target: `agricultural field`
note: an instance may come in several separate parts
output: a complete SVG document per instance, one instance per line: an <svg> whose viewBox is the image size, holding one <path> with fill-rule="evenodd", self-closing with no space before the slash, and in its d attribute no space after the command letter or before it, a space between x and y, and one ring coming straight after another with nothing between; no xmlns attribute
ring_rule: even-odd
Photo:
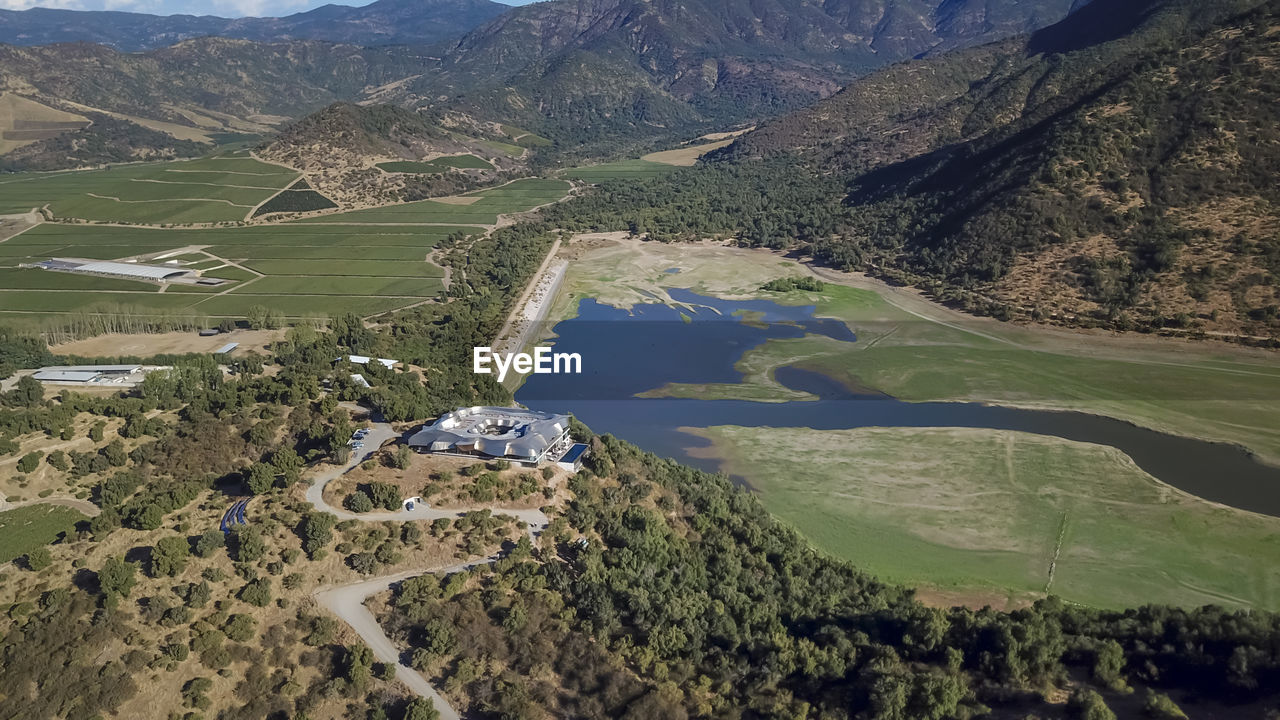
<svg viewBox="0 0 1280 720"><path fill-rule="evenodd" d="M957 592L1008 593L1012 605L1052 592L1072 602L1116 608L1159 602L1192 607L1208 603L1280 610L1280 581L1273 568L1280 519L1216 506L1160 484L1117 449L1025 433L955 428L863 428L851 430L787 429L787 444L776 443L776 429L728 426L696 431L712 441L728 472L745 477L770 511L797 528L818 546L888 580Z"/></svg>
<svg viewBox="0 0 1280 720"><path fill-rule="evenodd" d="M482 190L451 198L446 202L438 200L426 200L308 218L296 221L298 223L322 223L412 225L462 224L495 225L499 214L522 212L563 198L569 190L569 184L562 180L539 178L526 178L497 187Z"/></svg>
<svg viewBox="0 0 1280 720"><path fill-rule="evenodd" d="M640 159L630 159L621 161L596 165L579 167L563 171L560 175L593 184L609 180L622 179L645 179L666 174L676 169L677 166Z"/></svg>
<svg viewBox="0 0 1280 720"><path fill-rule="evenodd" d="M78 129L89 124L89 120L83 116L56 109L17 95L0 93L0 154L6 153L14 149L39 140L56 136L69 130Z"/></svg>
<svg viewBox="0 0 1280 720"><path fill-rule="evenodd" d="M0 242L0 321L16 325L41 327L81 313L195 318L244 317L253 308L266 307L292 320L350 311L366 317L436 298L445 287L445 270L427 259L433 248L449 235L482 233L503 213L518 212L562 198L569 184L560 180L528 179L438 202L427 201L318 217L329 224L286 223L227 228L165 228L43 223ZM235 283L221 286L168 285L52 272L18 266L55 257L169 262ZM229 167L250 168L238 159ZM215 179L194 169L190 174Z"/></svg>
<svg viewBox="0 0 1280 720"><path fill-rule="evenodd" d="M470 154L452 156L444 156L425 161L394 161L378 163L377 167L387 172L418 173L432 174L446 172L452 169L478 169L491 170L495 167L485 159Z"/></svg>
<svg viewBox="0 0 1280 720"><path fill-rule="evenodd" d="M5 564L37 548L47 546L56 539L60 533L73 534L75 524L86 517L73 509L56 505L36 504L0 512L0 564Z"/></svg>
<svg viewBox="0 0 1280 720"><path fill-rule="evenodd" d="M46 206L55 218L142 224L175 224L243 221L259 205L298 179L296 171L256 161L245 153L174 162L119 165L107 169L51 173L19 173L0 177L0 214L19 213Z"/></svg>

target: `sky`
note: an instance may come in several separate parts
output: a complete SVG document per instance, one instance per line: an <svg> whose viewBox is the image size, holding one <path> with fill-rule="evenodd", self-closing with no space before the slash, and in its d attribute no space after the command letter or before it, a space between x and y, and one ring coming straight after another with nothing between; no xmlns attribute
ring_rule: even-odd
<svg viewBox="0 0 1280 720"><path fill-rule="evenodd" d="M358 0L345 2L330 0L0 0L0 9L22 10L34 7L56 8L78 10L114 10L168 15L172 14L215 15L225 17L264 16L283 16L312 9L326 4L365 5L368 1ZM510 5L526 5L534 0L495 0Z"/></svg>

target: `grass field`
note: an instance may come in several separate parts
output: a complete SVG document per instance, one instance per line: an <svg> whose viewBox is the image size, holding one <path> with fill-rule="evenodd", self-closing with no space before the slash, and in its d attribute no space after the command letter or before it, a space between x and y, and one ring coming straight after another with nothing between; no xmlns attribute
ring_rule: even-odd
<svg viewBox="0 0 1280 720"><path fill-rule="evenodd" d="M69 508L55 505L38 504L0 512L0 563L7 563L37 548L47 545L55 540L59 533L66 532L71 535L75 524L86 516Z"/></svg>
<svg viewBox="0 0 1280 720"><path fill-rule="evenodd" d="M444 156L425 161L394 161L379 163L375 166L387 172L418 173L437 173L446 172L451 169L483 169L490 170L494 168L490 162L474 155L466 154L453 156Z"/></svg>
<svg viewBox="0 0 1280 720"><path fill-rule="evenodd" d="M118 165L107 169L56 173L25 173L3 176L0 181L0 213L22 212L47 205L55 217L100 221L151 224L205 223L243 220L253 208L293 182L299 174L286 168L257 161L244 154L211 157L173 162Z"/></svg>
<svg viewBox="0 0 1280 720"><path fill-rule="evenodd" d="M564 176L590 183L599 183L607 180L622 179L637 179L648 178L666 174L676 169L674 165L639 159L630 159L616 162L570 169L560 173Z"/></svg>
<svg viewBox="0 0 1280 720"><path fill-rule="evenodd" d="M1207 603L1280 610L1280 519L1221 508L1174 491L1151 478L1116 449L1024 433L950 428L872 428L826 431L787 429L787 443L776 443L777 429L717 426L697 433L711 438L728 471L747 478L768 508L825 550L889 580L947 588L1007 591L1016 599L1038 596L1046 589L1071 601L1103 607L1127 607L1149 602L1193 606Z"/></svg>

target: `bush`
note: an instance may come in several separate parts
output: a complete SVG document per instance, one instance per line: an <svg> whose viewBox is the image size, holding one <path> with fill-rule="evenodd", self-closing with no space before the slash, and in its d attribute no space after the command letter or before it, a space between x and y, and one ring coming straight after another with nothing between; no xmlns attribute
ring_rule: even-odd
<svg viewBox="0 0 1280 720"><path fill-rule="evenodd" d="M363 491L357 491L348 495L344 500L344 507L353 512L362 513L371 512L374 508L373 500Z"/></svg>
<svg viewBox="0 0 1280 720"><path fill-rule="evenodd" d="M50 565L52 561L51 555L48 549L44 547L39 547L27 553L24 557L24 563L27 569L33 571L38 571L42 570Z"/></svg>
<svg viewBox="0 0 1280 720"><path fill-rule="evenodd" d="M271 591L271 583L269 578L261 578L248 582L241 590L238 596L241 600L251 605L259 607L264 607L271 602L272 598Z"/></svg>

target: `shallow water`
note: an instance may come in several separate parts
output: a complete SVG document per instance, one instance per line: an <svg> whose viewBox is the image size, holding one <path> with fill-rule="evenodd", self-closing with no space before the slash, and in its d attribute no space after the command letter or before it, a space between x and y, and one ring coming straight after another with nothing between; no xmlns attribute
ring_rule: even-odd
<svg viewBox="0 0 1280 720"><path fill-rule="evenodd" d="M582 299L578 316L555 326L557 352L579 352L584 360L582 375L531 375L515 396L520 403L536 409L572 413L598 433L611 433L658 454L713 471L717 461L689 456L688 449L707 443L676 428L727 425L837 429L876 426L988 428L1029 432L1116 447L1130 456L1136 464L1161 481L1210 501L1280 517L1280 468L1261 463L1241 447L1161 433L1118 420L1084 413L1016 409L973 403L908 403L883 395L854 392L825 375L793 367L779 368L774 377L785 386L815 394L820 400L779 403L661 398L637 398L633 395L672 383L734 383L743 378L734 366L743 354L772 338L795 338L812 332L850 343L857 339L843 322L813 317L813 306L783 306L766 300L730 301L698 295L686 290L670 290L671 299L688 306L678 309L658 304L640 304L627 311ZM779 442L785 442L785 430L779 430Z"/></svg>

